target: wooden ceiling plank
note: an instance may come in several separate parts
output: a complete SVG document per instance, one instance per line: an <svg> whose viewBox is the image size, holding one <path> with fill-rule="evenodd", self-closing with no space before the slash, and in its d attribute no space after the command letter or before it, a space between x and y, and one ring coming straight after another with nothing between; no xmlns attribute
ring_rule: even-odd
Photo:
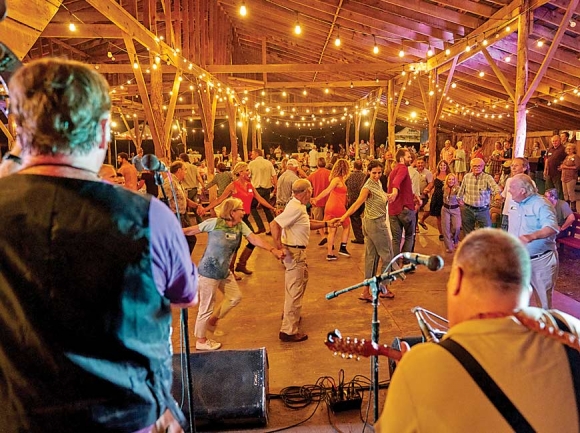
<svg viewBox="0 0 580 433"><path fill-rule="evenodd" d="M484 38L489 37L495 32L500 38L504 38L515 31L514 25L520 12L520 7L523 0L515 0L497 12L486 22L474 30L462 40L449 48L450 54L448 55L444 52L438 54L427 60L427 71L441 66L448 62L455 56L460 55L459 64L476 54L483 46L480 42L477 47L468 53L465 52L467 45L473 45L476 41L482 42ZM549 2L549 0L531 0L529 9L533 10ZM511 29L509 32L505 30L508 25Z"/></svg>
<svg viewBox="0 0 580 433"><path fill-rule="evenodd" d="M571 0L567 10L563 17L562 24L558 29L544 60L534 79L525 92L522 101L524 103L528 101L534 93L552 60L555 54L559 44L567 28L567 24L578 6L579 0Z"/></svg>
<svg viewBox="0 0 580 433"><path fill-rule="evenodd" d="M47 38L74 39L78 38L85 39L99 38L108 39L122 39L122 31L115 24L76 24L76 30L74 33L69 30L68 24L49 23L42 33L42 37Z"/></svg>
<svg viewBox="0 0 580 433"><path fill-rule="evenodd" d="M360 71L378 72L395 70L402 71L402 65L393 65L392 63L380 62L374 63L360 63L356 64L346 63L331 64L327 63L323 64L301 64L297 63L287 64L273 64L263 65L259 64L247 65L208 65L207 70L212 73L266 73L297 72L337 72Z"/></svg>
<svg viewBox="0 0 580 433"><path fill-rule="evenodd" d="M398 8L402 8L408 10L415 15L415 18L426 17L428 16L444 20L444 21L473 29L479 27L483 23L481 19L458 12L440 7L435 4L431 4L421 0L363 0L370 6L378 6L380 10L385 4L389 4Z"/></svg>

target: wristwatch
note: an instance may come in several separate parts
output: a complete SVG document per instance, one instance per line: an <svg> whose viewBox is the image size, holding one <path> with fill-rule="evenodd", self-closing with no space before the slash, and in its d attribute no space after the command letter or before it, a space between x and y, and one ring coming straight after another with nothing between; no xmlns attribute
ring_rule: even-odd
<svg viewBox="0 0 580 433"><path fill-rule="evenodd" d="M12 161L18 164L21 164L22 162L22 161L21 157L13 154L9 152L8 152L4 154L2 158L3 161Z"/></svg>

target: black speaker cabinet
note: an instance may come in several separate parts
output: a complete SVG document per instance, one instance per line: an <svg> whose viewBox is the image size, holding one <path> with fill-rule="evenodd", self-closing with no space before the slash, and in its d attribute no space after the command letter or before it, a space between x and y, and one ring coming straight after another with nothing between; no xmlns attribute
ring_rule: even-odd
<svg viewBox="0 0 580 433"><path fill-rule="evenodd" d="M209 352L192 352L190 362L193 379L193 399L196 424L257 425L265 426L268 421L268 364L266 348L247 350L220 350ZM185 370L182 366L182 354L176 354L173 358L174 377L172 391L173 395L187 417L189 417L189 404L187 399Z"/></svg>
<svg viewBox="0 0 580 433"><path fill-rule="evenodd" d="M401 345L401 341L405 341L412 347L413 345L425 342L424 338L421 336L415 336L413 337L395 337L394 342L393 340L392 347L395 349L400 350ZM392 378L394 371L396 367L396 363L393 359L389 359L389 368L390 378Z"/></svg>

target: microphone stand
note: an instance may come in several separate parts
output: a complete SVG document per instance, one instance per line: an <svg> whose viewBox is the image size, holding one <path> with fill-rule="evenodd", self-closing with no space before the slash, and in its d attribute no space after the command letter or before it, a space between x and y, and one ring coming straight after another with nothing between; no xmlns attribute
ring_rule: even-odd
<svg viewBox="0 0 580 433"><path fill-rule="evenodd" d="M189 432L196 432L194 419L193 382L193 378L190 363L191 352L190 348L189 331L189 324L188 326L189 317L187 308L182 308L180 314L181 325L183 329L183 341L185 352L185 370L187 386L189 417ZM169 206L169 200L163 184L164 183L160 171L154 171L155 184L159 186L162 193L162 201ZM181 226L181 220L179 211L179 207L171 173L167 172L167 176L169 181L169 184L175 205L175 214Z"/></svg>
<svg viewBox="0 0 580 433"><path fill-rule="evenodd" d="M371 342L374 347L378 347L379 341L380 321L378 320L379 290L380 283L387 280L391 282L395 280L397 276L413 271L417 268L414 264L410 264L392 272L390 270L393 264L398 258L402 257L402 253L393 258L386 268L387 272L370 278L352 286L336 291L331 292L326 294L326 299L330 300L343 294L367 285L372 296L372 302L373 310L371 326ZM379 360L378 355L371 356L371 390L374 400L374 422L378 422L379 414Z"/></svg>

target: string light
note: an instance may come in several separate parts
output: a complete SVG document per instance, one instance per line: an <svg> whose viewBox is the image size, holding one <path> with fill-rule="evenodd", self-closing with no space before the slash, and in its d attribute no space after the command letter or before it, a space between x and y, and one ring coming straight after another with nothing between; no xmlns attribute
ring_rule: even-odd
<svg viewBox="0 0 580 433"><path fill-rule="evenodd" d="M374 40L374 44L373 51L374 54L378 54L379 53L379 49L376 42L376 38L375 35L372 35Z"/></svg>
<svg viewBox="0 0 580 433"><path fill-rule="evenodd" d="M133 67L134 69L138 69L139 67L139 65L137 60L137 56L135 53L134 58Z"/></svg>
<svg viewBox="0 0 580 433"><path fill-rule="evenodd" d="M69 25L69 30L72 32L76 31L76 24L75 26L74 22L70 22Z"/></svg>
<svg viewBox="0 0 580 433"><path fill-rule="evenodd" d="M247 9L245 3L245 1L242 1L239 11L239 14L243 17L245 17L247 14Z"/></svg>
<svg viewBox="0 0 580 433"><path fill-rule="evenodd" d="M296 35L300 35L302 31L301 26L299 21L299 17L297 12L296 15L296 21L294 29L294 32Z"/></svg>
<svg viewBox="0 0 580 433"><path fill-rule="evenodd" d="M433 50L429 44L428 52L427 50L427 56L429 57L433 56L434 53Z"/></svg>
<svg viewBox="0 0 580 433"><path fill-rule="evenodd" d="M340 28L337 24L337 34L336 38L334 42L335 46L338 47L341 45L340 32Z"/></svg>
<svg viewBox="0 0 580 433"><path fill-rule="evenodd" d="M544 45L544 41L541 39L537 41L537 45L538 47L542 47Z"/></svg>

